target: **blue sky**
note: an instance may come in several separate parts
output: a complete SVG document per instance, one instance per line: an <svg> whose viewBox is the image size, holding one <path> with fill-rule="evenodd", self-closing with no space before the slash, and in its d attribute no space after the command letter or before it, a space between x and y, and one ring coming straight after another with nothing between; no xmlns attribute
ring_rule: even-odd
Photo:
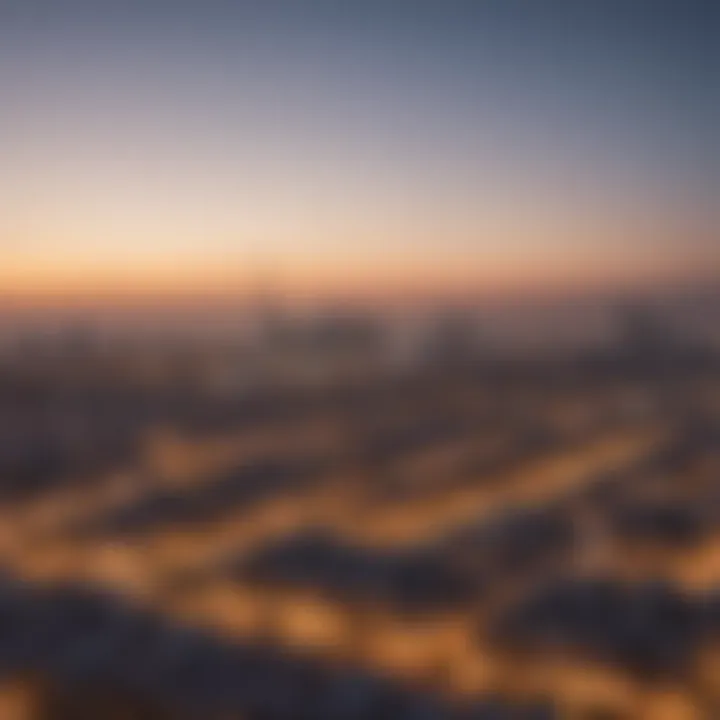
<svg viewBox="0 0 720 720"><path fill-rule="evenodd" d="M0 4L0 152L5 160L0 185L6 206L0 218L0 253L4 253L5 281L41 287L44 283L163 277L178 283L272 265L285 277L352 276L359 280L442 277L489 283L560 282L589 273L598 279L706 271L718 256L716 201L720 190L717 129L720 125L720 11L716 3L687 0L434 0L372 0L225 2L6 0Z"/></svg>

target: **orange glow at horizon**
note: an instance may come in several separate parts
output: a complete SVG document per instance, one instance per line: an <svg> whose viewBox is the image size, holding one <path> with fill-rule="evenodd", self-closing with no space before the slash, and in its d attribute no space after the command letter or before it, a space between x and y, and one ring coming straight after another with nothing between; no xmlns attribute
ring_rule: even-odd
<svg viewBox="0 0 720 720"><path fill-rule="evenodd" d="M161 307L176 304L222 304L255 297L268 291L294 300L319 300L337 298L398 301L432 297L496 297L571 292L604 291L636 285L655 285L702 276L703 267L690 263L684 269L675 261L650 267L624 261L610 262L593 256L539 257L533 255L497 257L451 257L439 255L424 258L402 254L344 258L336 254L301 258L285 258L285 262L263 263L224 258L186 258L172 262L170 255L153 262L102 263L98 258L78 258L60 263L49 257L43 261L13 258L0 267L0 300L15 308L50 307L80 307L89 309L107 307Z"/></svg>

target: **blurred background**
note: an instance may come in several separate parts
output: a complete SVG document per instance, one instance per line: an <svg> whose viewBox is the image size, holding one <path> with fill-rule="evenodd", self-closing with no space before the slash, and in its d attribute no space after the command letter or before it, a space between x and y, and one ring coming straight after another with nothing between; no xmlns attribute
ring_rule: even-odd
<svg viewBox="0 0 720 720"><path fill-rule="evenodd" d="M714 720L720 711L720 5L704 0L0 0L0 720Z"/></svg>

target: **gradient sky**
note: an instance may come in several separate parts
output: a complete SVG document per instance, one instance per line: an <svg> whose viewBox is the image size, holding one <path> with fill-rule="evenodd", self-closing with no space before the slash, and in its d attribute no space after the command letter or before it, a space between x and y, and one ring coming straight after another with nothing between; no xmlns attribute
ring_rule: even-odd
<svg viewBox="0 0 720 720"><path fill-rule="evenodd" d="M706 276L720 269L718 228L720 189L720 4L711 0L286 0L0 0L0 290L12 293L180 292L209 287L238 289L258 275L303 287L458 286L496 288L536 285L595 284Z"/></svg>

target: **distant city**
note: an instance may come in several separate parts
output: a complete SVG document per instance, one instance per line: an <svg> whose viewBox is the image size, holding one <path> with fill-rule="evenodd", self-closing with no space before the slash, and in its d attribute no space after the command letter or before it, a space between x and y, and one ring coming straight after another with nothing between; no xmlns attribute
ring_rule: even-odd
<svg viewBox="0 0 720 720"><path fill-rule="evenodd" d="M268 303L236 335L112 338L83 323L17 335L5 346L0 367L0 498L4 673L12 682L0 688L0 703L16 718L320 719L331 718L657 718L671 686L678 717L709 718L720 709L718 686L706 666L720 649L720 587L717 582L720 421L720 350L711 337L646 304L620 304L607 310L605 340L540 345L494 342L475 311L455 306L435 309L401 337L386 316L355 310L294 314Z"/></svg>

